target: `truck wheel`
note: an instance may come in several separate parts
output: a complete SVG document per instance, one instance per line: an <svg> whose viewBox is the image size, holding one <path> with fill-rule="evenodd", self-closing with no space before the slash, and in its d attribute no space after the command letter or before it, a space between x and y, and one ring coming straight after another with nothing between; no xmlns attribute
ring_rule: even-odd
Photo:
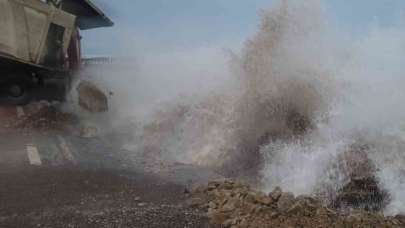
<svg viewBox="0 0 405 228"><path fill-rule="evenodd" d="M27 104L30 100L30 93L28 87L21 84L16 83L12 83L8 88L8 94L7 99L9 103L16 105L22 105Z"/></svg>

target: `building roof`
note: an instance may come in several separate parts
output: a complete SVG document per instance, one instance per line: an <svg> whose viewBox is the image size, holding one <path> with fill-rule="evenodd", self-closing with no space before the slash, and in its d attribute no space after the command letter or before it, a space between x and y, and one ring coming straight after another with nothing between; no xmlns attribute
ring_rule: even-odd
<svg viewBox="0 0 405 228"><path fill-rule="evenodd" d="M104 27L109 27L114 25L111 19L106 16L102 11L89 0L64 0L62 3L62 9L72 14L77 16L77 23L79 28L83 30L91 29L95 28Z"/></svg>

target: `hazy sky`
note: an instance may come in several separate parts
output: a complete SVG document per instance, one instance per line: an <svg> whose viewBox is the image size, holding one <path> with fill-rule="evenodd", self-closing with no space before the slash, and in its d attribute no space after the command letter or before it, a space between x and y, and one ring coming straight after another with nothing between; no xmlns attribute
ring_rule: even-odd
<svg viewBox="0 0 405 228"><path fill-rule="evenodd" d="M120 54L127 52L166 52L174 49L178 50L197 47L239 48L244 40L254 33L259 22L258 12L271 6L277 0L149 0L92 0L112 18L116 25L112 28L100 29L84 32L84 52L88 55L103 55ZM354 35L358 35L367 32L370 27L377 24L386 25L398 24L402 17L402 13L405 8L405 0L325 0L328 14L336 21L340 28ZM292 0L296 1L306 1L304 0Z"/></svg>

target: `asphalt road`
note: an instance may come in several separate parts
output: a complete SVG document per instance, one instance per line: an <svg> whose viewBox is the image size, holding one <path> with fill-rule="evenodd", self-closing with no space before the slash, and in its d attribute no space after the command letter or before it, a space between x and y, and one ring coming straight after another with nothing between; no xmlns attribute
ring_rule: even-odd
<svg viewBox="0 0 405 228"><path fill-rule="evenodd" d="M70 132L61 130L55 131L38 132L34 130L20 129L12 127L15 122L27 115L25 107L5 106L0 106L0 227L110 227L208 227L207 221L203 214L187 207L186 202L188 198L185 189L189 188L192 183L201 182L214 178L216 174L198 167L194 167L181 164L172 164L165 166L164 171L152 172L154 166L140 159L128 159L128 152L104 137L83 138Z"/></svg>

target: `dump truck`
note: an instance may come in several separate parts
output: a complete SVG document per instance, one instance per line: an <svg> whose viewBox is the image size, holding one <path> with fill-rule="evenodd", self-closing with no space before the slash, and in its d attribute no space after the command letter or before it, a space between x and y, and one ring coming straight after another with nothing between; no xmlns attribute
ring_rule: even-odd
<svg viewBox="0 0 405 228"><path fill-rule="evenodd" d="M80 30L85 30L113 26L113 22L97 7L90 0L0 0L0 95L9 102L19 104L26 103L36 95L33 94L51 87L49 94L49 100L63 100L71 84L74 75L81 68L81 41Z"/></svg>

